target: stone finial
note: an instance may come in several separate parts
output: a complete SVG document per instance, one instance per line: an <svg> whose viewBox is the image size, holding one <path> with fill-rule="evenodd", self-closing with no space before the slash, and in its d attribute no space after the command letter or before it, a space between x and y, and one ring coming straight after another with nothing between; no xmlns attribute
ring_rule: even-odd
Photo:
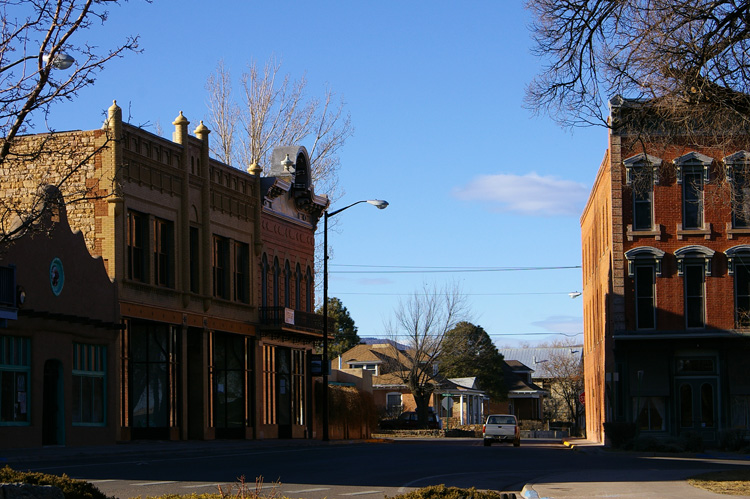
<svg viewBox="0 0 750 499"><path fill-rule="evenodd" d="M204 124L204 123L201 119L199 126L194 130L194 134L200 139L202 140L206 140L210 131Z"/></svg>
<svg viewBox="0 0 750 499"><path fill-rule="evenodd" d="M260 176L262 169L257 163L253 162L248 168L248 171L251 175Z"/></svg>
<svg viewBox="0 0 750 499"><path fill-rule="evenodd" d="M117 105L116 100L113 100L113 104L108 108L107 113L107 118L103 124L102 129L113 128L117 122L122 121L122 112L121 108Z"/></svg>
<svg viewBox="0 0 750 499"><path fill-rule="evenodd" d="M190 123L184 115L182 111L180 111L179 115L172 124L175 125L175 130L173 134L173 140L175 143L184 144L186 143L188 134L187 128Z"/></svg>

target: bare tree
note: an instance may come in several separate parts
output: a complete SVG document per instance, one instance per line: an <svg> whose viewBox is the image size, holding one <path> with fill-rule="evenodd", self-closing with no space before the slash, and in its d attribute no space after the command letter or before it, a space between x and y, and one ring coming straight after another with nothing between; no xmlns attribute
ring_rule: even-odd
<svg viewBox="0 0 750 499"><path fill-rule="evenodd" d="M408 361L401 360L397 369L391 369L393 374L409 388L415 400L419 424L425 428L428 420L428 410L430 398L436 387L435 378L439 361L443 352L443 342L447 332L455 328L458 323L466 319L467 309L465 297L456 283L443 286L425 284L405 301L401 301L395 310L393 319L385 326L393 351L391 357L398 360L402 358L397 348L398 344L405 345Z"/></svg>
<svg viewBox="0 0 750 499"><path fill-rule="evenodd" d="M209 77L206 87L209 93L209 125L219 136L218 144L212 152L226 163L247 169L252 164L259 164L266 174L270 168L269 159L273 148L280 145L301 144L307 146L311 163L311 177L317 189L334 200L339 194L337 171L339 167L338 152L353 132L349 115L345 113L343 101L335 102L335 94L328 88L321 99L307 97L307 79L292 80L289 75L280 75L281 64L272 58L261 69L256 62L251 62L240 78L240 104L233 99L231 72L220 62L214 74Z"/></svg>
<svg viewBox="0 0 750 499"><path fill-rule="evenodd" d="M93 195L84 185L75 188L75 194L63 188L93 157L92 150L74 151L70 144L46 125L46 118L56 102L73 99L81 89L93 84L97 75L109 61L126 53L138 51L138 37L128 37L121 44L109 49L100 49L79 41L83 32L97 23L103 23L109 16L104 4L117 5L117 1L93 0L69 0L43 1L5 0L0 5L0 166L4 173L24 171L26 163L33 162L54 165L47 178L48 182L66 193L67 203ZM26 200L5 194L0 199L0 241L31 228L42 212L42 207L33 192ZM33 138L27 135L35 132Z"/></svg>
<svg viewBox="0 0 750 499"><path fill-rule="evenodd" d="M664 117L672 116L688 128L706 128L700 124L718 119L747 124L750 110L748 71L750 40L749 5L745 0L622 0L605 2L588 0L535 0L526 3L534 17L532 32L536 44L535 52L548 63L528 88L527 103L533 109L547 112L562 125L608 124L606 102L615 95L657 103Z"/></svg>
<svg viewBox="0 0 750 499"><path fill-rule="evenodd" d="M555 418L563 414L565 419L573 423L573 434L578 435L578 416L582 407L579 403L579 396L584 389L584 378L582 354L582 346L571 342L555 342L548 346L550 350L544 365L544 369L550 380L548 388L550 396L545 398L545 412L548 417Z"/></svg>

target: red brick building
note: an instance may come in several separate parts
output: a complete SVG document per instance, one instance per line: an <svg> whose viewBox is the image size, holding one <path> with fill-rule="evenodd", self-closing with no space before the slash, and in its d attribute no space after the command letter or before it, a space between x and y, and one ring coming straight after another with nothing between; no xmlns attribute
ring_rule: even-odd
<svg viewBox="0 0 750 499"><path fill-rule="evenodd" d="M604 442L604 422L634 422L641 434L659 438L676 437L689 433L700 435L707 445L718 444L722 432L733 429L750 429L750 371L746 363L750 355L750 217L745 217L750 201L747 179L750 172L750 141L718 140L710 147L694 145L686 136L645 142L633 129L623 127L610 130L608 147L581 219L583 264L585 394L588 438ZM611 120L619 120L634 102L613 101Z"/></svg>

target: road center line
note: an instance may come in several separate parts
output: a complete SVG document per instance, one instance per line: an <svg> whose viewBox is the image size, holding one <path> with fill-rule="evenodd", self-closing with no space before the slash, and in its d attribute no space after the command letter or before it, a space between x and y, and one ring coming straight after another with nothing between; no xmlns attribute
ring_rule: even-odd
<svg viewBox="0 0 750 499"><path fill-rule="evenodd" d="M177 483L176 481L158 481L156 482L150 482L136 483L130 484L133 486L148 486L159 485Z"/></svg>
<svg viewBox="0 0 750 499"><path fill-rule="evenodd" d="M345 496L352 496L365 495L370 494L383 493L383 491L381 490L372 490L368 491L364 491L351 493L340 494L340 495Z"/></svg>
<svg viewBox="0 0 750 499"><path fill-rule="evenodd" d="M314 492L321 491L330 490L330 488L312 488L308 489L290 490L284 490L285 495L286 494L291 493L301 493Z"/></svg>

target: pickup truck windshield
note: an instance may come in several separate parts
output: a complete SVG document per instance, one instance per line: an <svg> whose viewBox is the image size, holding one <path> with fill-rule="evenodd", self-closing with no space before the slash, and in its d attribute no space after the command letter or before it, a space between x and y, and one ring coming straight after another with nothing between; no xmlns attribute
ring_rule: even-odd
<svg viewBox="0 0 750 499"><path fill-rule="evenodd" d="M511 417L493 416L492 416L488 418L487 424L515 424L515 418Z"/></svg>

